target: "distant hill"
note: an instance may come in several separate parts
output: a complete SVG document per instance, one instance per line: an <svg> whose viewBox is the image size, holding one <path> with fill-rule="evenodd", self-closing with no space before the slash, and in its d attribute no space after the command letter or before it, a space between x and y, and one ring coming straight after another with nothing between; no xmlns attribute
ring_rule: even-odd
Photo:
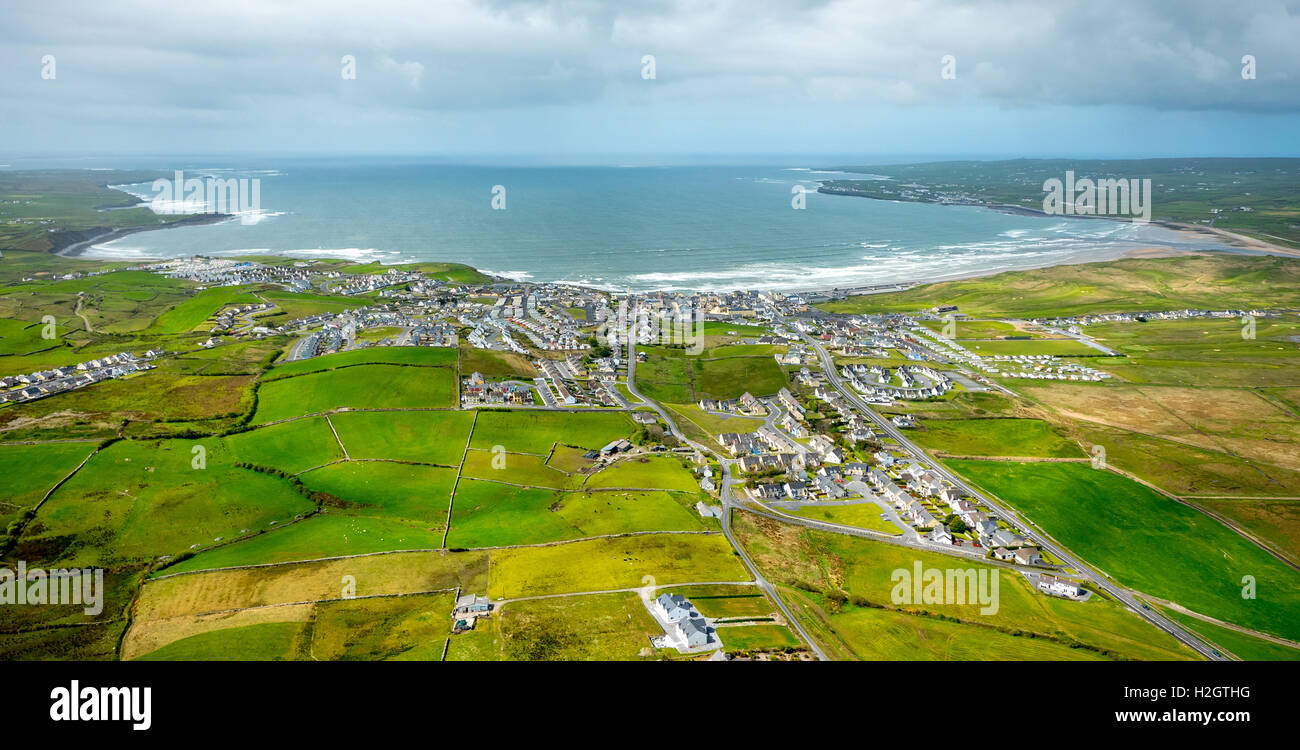
<svg viewBox="0 0 1300 750"><path fill-rule="evenodd" d="M1124 160L1024 159L1001 161L956 161L895 165L833 167L843 171L889 178L864 180L840 179L823 181L819 192L890 200L985 205L996 208L1041 212L1045 180L1065 177L1066 171L1074 171L1076 178L1107 179L1151 179L1153 221L1189 224L1234 232L1289 247L1300 248L1300 158L1173 158Z"/></svg>

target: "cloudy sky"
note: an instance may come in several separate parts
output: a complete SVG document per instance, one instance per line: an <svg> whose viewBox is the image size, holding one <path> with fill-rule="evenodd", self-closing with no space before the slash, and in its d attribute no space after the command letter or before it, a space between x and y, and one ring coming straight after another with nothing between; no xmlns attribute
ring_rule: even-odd
<svg viewBox="0 0 1300 750"><path fill-rule="evenodd" d="M1300 155L1300 0L1001 1L913 0L653 0L601 2L597 0L227 0L201 3L124 0L7 0L0 9L0 153L108 154L325 153L332 154L535 155L574 160L679 154L1118 155ZM1245 55L1255 58L1255 78L1242 78ZM345 77L345 55L355 60L355 78Z"/></svg>

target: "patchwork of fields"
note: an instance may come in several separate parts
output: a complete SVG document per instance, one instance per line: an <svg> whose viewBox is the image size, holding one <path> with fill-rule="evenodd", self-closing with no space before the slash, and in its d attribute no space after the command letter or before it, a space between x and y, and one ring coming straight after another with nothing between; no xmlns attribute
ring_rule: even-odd
<svg viewBox="0 0 1300 750"><path fill-rule="evenodd" d="M378 347L276 363L295 340L286 334L204 347L208 319L227 305L271 302L275 319L339 312L367 301L253 285L206 288L142 272L33 283L11 277L0 284L0 359L7 373L58 367L144 345L170 350L155 369L30 403L0 407L0 472L6 476L0 519L6 558L48 567L95 566L107 569L105 612L89 621L69 607L19 613L0 627L0 659L656 659L684 657L650 642L662 632L641 597L666 591L684 594L714 623L728 651L807 652L807 645L756 581L717 521L696 508L719 500L702 489L690 453L674 453L622 410L459 409L459 379L476 370L494 378L530 379L537 372L526 356L471 348ZM1117 378L1104 384L1025 381L1011 391L954 391L943 399L895 405L884 413L914 413L921 424L906 435L968 480L1014 508L1074 553L1225 651L1241 658L1295 659L1300 652L1257 634L1299 640L1300 572L1283 557L1300 558L1300 382L1294 374L1300 324L1292 317L1260 320L1257 339L1243 339L1237 320L1099 324L1088 332L1127 355L1104 360ZM1184 660L1197 655L1098 591L1086 603L1046 597L1010 567L973 560L970 569L1001 575L1001 600L994 614L970 604L910 605L894 601L894 570L953 565L954 556L815 530L734 511L735 537L816 642L831 658L911 660ZM765 419L704 412L698 400L770 395L788 384L806 401L812 393L772 357L786 347L739 343L770 331L763 327L716 321L706 324L704 355L650 345L636 375L639 390L664 405L687 436L712 447L719 432L753 433ZM1059 312L1162 302L1182 293L1216 303L1244 278L1227 272L1188 282L1142 262L1118 292L1101 294L1096 270L1063 271L1073 282L1054 288L1036 272L1016 274L997 314ZM1097 350L993 319L961 322L958 339L972 352L1093 357ZM874 503L813 503L791 514L903 536ZM487 595L497 609L468 633L452 635L450 611L457 595ZM830 307L872 309L932 299L935 290L831 302ZM945 287L974 306L989 304L983 280L965 280ZM36 308L56 311L55 338L40 337L30 317ZM835 414L810 401L809 427L831 431ZM632 453L599 457L593 452L624 437L639 445ZM900 447L892 440L855 447L855 460ZM1285 303L1293 291L1269 281L1263 299ZM474 278L466 267L433 263L450 278ZM401 329L370 328L371 339ZM1090 467L1099 454L1111 470Z"/></svg>

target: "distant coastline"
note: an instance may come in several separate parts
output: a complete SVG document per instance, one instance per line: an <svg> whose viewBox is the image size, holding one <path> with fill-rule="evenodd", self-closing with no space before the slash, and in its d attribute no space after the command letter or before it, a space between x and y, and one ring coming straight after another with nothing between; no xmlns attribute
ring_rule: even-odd
<svg viewBox="0 0 1300 750"><path fill-rule="evenodd" d="M63 257L78 257L84 255L90 247L141 232L165 229L182 226L192 226L219 223L235 217L229 214L196 214L176 221L154 225L110 229L105 227L85 230L79 234L90 234L90 236L74 241L50 253Z"/></svg>
<svg viewBox="0 0 1300 750"><path fill-rule="evenodd" d="M1137 254L1179 254L1204 251L1226 251L1294 253L1229 233L1165 222L1150 222L1188 239L1161 246L1162 238L1134 234L1126 239L1090 241L1088 231L1077 237L1047 233L1042 247L1035 245L1037 230L1024 237L1025 229L989 229L987 220L973 222L985 232L999 232L997 237L977 234L968 239L950 234L930 239L913 218L913 237L888 234L881 238L865 231L862 241L844 242L842 232L833 251L810 262L806 252L822 244L821 224L800 229L789 254L716 256L705 265L686 254L700 247L681 237L666 239L667 255L648 255L646 240L609 252L610 266L574 266L562 255L539 271L535 260L550 249L518 250L508 258L491 257L496 251L440 251L434 239L430 251L477 268L493 268L500 283L557 283L608 291L697 291L766 290L817 295L878 292L939 281L986 276L1009 271L1115 260ZM170 223L110 230L90 230L54 252L61 256L117 260L153 260L187 255L234 256L242 253L300 258L338 258L345 251L385 265L420 262L429 258L386 242L387 234L360 235L365 243L336 249L327 237L306 235L303 244L288 244L283 233L241 250L221 248L222 242L172 243L169 239L158 243L169 250L122 248L95 249L141 231L226 222L235 217L227 214L198 214ZM880 202L973 206L1003 214L1043 218L1051 215L1022 206L984 202L924 201L877 197ZM742 234L727 241L742 245L756 239L760 250L775 251L781 243ZM767 193L745 193L745 211L766 205ZM732 184L771 183L769 176L757 171ZM336 214L320 219L341 224L344 232L354 223ZM283 207L290 216L311 216L291 203ZM580 235L600 231L579 222L583 216L575 216ZM944 260L950 246L954 249L955 263ZM133 194L135 208L149 203ZM830 190L817 190L829 194L856 194ZM495 247L514 248L508 241ZM128 195L121 187L105 185ZM784 190L768 188L780 196Z"/></svg>

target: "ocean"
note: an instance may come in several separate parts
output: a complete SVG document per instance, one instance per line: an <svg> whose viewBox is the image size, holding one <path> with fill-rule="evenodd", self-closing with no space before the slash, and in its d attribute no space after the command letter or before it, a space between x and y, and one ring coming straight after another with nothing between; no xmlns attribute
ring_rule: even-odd
<svg viewBox="0 0 1300 750"><path fill-rule="evenodd" d="M422 260L461 262L515 280L568 282L615 290L816 289L925 281L1072 262L1112 259L1139 247L1224 248L1162 227L1089 219L1013 215L979 207L895 202L815 193L818 180L847 175L806 166L558 167L463 166L436 164L310 162L256 169L195 165L185 167L185 177L243 177L260 180L260 211L240 220L136 233L89 248L85 257L136 259L195 255L279 254L294 257L327 257L391 263ZM147 200L153 197L151 184L118 187ZM805 209L792 208L794 187L807 188Z"/></svg>

